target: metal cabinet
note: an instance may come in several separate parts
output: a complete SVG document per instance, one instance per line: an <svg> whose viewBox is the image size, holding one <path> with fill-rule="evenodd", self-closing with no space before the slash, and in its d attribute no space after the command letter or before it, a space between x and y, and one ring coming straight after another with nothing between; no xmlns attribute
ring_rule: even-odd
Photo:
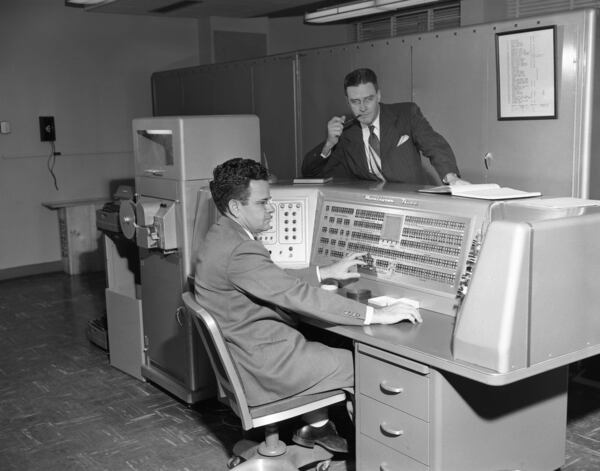
<svg viewBox="0 0 600 471"><path fill-rule="evenodd" d="M388 361L380 354L374 357L376 350L363 345L356 356L357 370L357 406L359 430L357 434L357 460L359 469L410 470L429 470L429 367L395 357L393 362ZM379 452L373 453L374 444ZM416 368L410 369L413 364Z"/></svg>
<svg viewBox="0 0 600 471"><path fill-rule="evenodd" d="M214 378L204 348L191 320L182 307L181 294L189 290L188 277L193 276L197 245L204 235L194 230L199 221L209 221L216 210L201 195L207 188L215 166L235 156L244 156L256 160L260 159L260 134L258 118L253 115L213 115L157 118L138 118L133 121L134 163L136 175L136 198L122 203L119 210L119 220L125 236L133 240L138 247L140 260L141 296L143 319L144 363L141 368L141 375L186 402L190 404L215 394Z"/></svg>
<svg viewBox="0 0 600 471"><path fill-rule="evenodd" d="M356 343L356 432L357 470L406 471L480 471L484 469L521 469L546 471L560 467L564 461L564 438L566 431L567 367L559 368L503 387L494 387L454 375L362 343Z"/></svg>

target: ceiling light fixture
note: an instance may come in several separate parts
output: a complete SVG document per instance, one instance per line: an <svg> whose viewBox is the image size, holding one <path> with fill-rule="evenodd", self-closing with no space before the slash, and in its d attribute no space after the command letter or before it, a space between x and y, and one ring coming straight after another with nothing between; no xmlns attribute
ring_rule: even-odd
<svg viewBox="0 0 600 471"><path fill-rule="evenodd" d="M391 11L419 5L434 3L440 0L369 0L340 5L336 7L326 8L305 14L305 21L309 23L327 23L346 19L371 15L379 13L385 13Z"/></svg>
<svg viewBox="0 0 600 471"><path fill-rule="evenodd" d="M377 7L383 10L394 10L406 8L419 5L434 3L438 2L440 0L375 0Z"/></svg>
<svg viewBox="0 0 600 471"><path fill-rule="evenodd" d="M65 6L72 7L82 8L92 6L97 6L104 3L111 3L116 0L65 0Z"/></svg>
<svg viewBox="0 0 600 471"><path fill-rule="evenodd" d="M202 0L181 0L149 11L155 13L162 13L164 14L183 9L188 7L197 5L204 2Z"/></svg>
<svg viewBox="0 0 600 471"><path fill-rule="evenodd" d="M360 16L364 16L382 12L375 5L375 0L368 1L363 1L356 3L342 5L337 7L327 8L310 13L305 13L305 21L313 23L325 23Z"/></svg>

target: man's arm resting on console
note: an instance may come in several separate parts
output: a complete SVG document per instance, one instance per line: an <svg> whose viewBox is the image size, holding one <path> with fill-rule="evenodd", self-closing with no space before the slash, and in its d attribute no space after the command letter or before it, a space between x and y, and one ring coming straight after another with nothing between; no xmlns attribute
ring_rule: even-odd
<svg viewBox="0 0 600 471"><path fill-rule="evenodd" d="M411 107L411 127L417 148L424 156L428 158L438 174L440 179L446 184L453 184L460 180L460 174L454 153L450 145L444 137L433 129L417 105L413 103Z"/></svg>

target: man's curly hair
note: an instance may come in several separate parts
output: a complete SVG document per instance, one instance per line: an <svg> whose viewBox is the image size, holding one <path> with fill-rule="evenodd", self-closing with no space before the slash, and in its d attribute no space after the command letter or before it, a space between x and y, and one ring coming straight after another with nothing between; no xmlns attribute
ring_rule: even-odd
<svg viewBox="0 0 600 471"><path fill-rule="evenodd" d="M221 214L226 215L228 210L228 204L230 200L235 199L242 201L245 205L249 196L249 186L251 180L263 180L268 181L269 175L267 169L261 164L251 159L235 158L227 161L217 166L213 172L213 179L210 183L210 189L214 203Z"/></svg>

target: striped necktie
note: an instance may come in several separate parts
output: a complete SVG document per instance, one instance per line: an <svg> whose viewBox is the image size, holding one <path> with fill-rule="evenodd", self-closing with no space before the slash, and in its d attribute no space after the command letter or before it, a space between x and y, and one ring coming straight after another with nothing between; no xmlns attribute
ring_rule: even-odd
<svg viewBox="0 0 600 471"><path fill-rule="evenodd" d="M380 143L379 139L374 131L375 127L374 125L369 125L369 129L370 133L368 142L369 144L369 151L367 157L369 169L380 181L385 181L381 169L380 147Z"/></svg>

